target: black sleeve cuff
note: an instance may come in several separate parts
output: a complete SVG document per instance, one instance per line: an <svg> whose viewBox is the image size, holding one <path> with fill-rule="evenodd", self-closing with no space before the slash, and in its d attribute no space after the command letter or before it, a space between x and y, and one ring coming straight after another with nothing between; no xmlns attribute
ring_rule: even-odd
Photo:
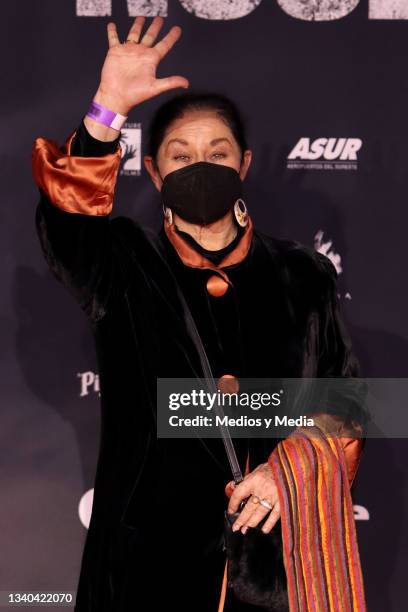
<svg viewBox="0 0 408 612"><path fill-rule="evenodd" d="M96 157L115 152L120 139L121 134L119 131L117 139L110 141L102 141L95 138L90 134L85 125L83 119L82 119L75 136L71 144L71 155L89 157Z"/></svg>

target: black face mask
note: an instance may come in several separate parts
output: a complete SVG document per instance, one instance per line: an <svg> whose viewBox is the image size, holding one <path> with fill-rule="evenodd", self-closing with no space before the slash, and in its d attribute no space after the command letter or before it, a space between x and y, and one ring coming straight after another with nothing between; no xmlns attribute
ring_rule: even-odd
<svg viewBox="0 0 408 612"><path fill-rule="evenodd" d="M194 224L204 225L215 221L223 217L234 205L236 201L242 194L242 182L237 171L229 166L201 161L178 169L164 176L161 193L163 205L170 208L183 219Z"/></svg>

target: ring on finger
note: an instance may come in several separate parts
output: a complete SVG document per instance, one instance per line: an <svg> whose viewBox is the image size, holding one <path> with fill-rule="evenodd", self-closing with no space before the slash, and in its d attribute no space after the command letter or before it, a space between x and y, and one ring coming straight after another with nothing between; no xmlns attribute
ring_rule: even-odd
<svg viewBox="0 0 408 612"><path fill-rule="evenodd" d="M260 500L258 496L254 495L251 496L251 501L255 504L261 503L260 502Z"/></svg>
<svg viewBox="0 0 408 612"><path fill-rule="evenodd" d="M131 38L127 38L125 42L134 42L132 43L138 44L138 41L135 40Z"/></svg>
<svg viewBox="0 0 408 612"><path fill-rule="evenodd" d="M272 510L273 507L270 501L269 500L264 498L264 499L259 500L259 503L266 508L270 510Z"/></svg>

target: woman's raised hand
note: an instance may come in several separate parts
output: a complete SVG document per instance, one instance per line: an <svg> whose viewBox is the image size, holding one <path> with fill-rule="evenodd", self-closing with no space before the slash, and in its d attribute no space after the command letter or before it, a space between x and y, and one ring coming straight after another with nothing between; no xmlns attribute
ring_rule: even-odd
<svg viewBox="0 0 408 612"><path fill-rule="evenodd" d="M114 111L126 115L135 106L166 91L179 87L188 88L189 84L188 80L181 76L171 76L164 78L156 79L156 72L158 64L172 48L181 35L181 28L174 25L163 38L156 42L159 33L163 25L164 19L159 16L155 16L143 36L141 31L146 18L138 15L134 21L129 31L126 42L122 44L119 39L115 23L109 22L107 26L109 49L102 68L100 85L94 99Z"/></svg>

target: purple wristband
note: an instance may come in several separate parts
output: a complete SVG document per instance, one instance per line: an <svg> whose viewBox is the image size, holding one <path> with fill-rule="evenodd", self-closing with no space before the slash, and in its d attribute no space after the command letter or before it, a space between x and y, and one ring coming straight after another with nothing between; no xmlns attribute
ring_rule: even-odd
<svg viewBox="0 0 408 612"><path fill-rule="evenodd" d="M110 127L116 130L120 131L127 118L127 116L122 115L104 107L96 102L97 101L93 100L92 101L86 115L108 127Z"/></svg>

